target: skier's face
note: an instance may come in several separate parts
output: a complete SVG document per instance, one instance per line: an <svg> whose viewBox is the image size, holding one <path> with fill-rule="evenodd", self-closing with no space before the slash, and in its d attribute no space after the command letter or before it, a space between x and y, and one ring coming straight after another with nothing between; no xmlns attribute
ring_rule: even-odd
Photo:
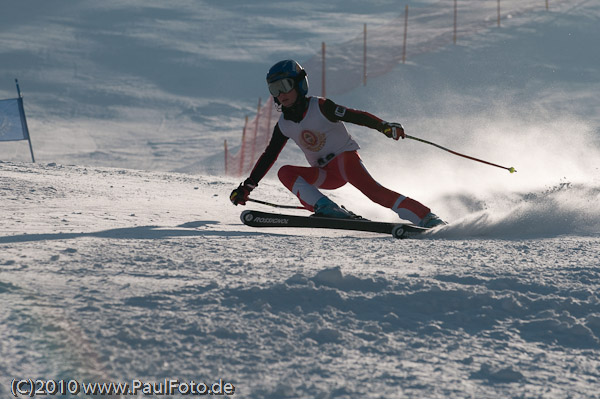
<svg viewBox="0 0 600 399"><path fill-rule="evenodd" d="M298 94L296 89L295 88L287 93L280 93L277 97L277 98L281 105L285 107L289 107L293 105L295 102L297 98Z"/></svg>

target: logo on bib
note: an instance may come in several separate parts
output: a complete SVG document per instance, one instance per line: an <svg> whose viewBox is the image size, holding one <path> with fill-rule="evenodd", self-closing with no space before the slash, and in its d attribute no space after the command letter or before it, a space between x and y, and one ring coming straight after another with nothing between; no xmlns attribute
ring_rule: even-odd
<svg viewBox="0 0 600 399"><path fill-rule="evenodd" d="M303 147L311 151L316 152L320 151L326 143L326 138L324 133L314 132L308 130L304 130L301 134L301 139Z"/></svg>

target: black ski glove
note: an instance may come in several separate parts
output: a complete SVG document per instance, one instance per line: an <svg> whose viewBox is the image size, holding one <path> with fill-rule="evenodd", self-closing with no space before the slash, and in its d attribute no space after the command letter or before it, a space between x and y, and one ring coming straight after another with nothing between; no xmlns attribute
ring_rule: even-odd
<svg viewBox="0 0 600 399"><path fill-rule="evenodd" d="M238 204L245 205L249 197L250 193L257 185L249 177L235 189L230 195L230 200L233 204L237 206Z"/></svg>
<svg viewBox="0 0 600 399"><path fill-rule="evenodd" d="M387 136L387 137L392 138L395 140L399 140L400 136L403 140L405 138L405 134L404 129L400 123L382 121L379 131Z"/></svg>

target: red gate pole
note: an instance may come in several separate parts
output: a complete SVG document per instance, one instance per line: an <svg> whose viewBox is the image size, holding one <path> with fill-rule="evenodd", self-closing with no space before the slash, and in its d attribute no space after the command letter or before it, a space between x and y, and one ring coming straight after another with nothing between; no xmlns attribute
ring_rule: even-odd
<svg viewBox="0 0 600 399"><path fill-rule="evenodd" d="M224 143L224 152L225 164L224 162L225 168L225 176L229 175L228 174L228 152L227 141L225 138Z"/></svg>
<svg viewBox="0 0 600 399"><path fill-rule="evenodd" d="M363 67L364 65L363 72L363 85L366 86L367 80L367 25L365 22L364 27L364 33L363 54Z"/></svg>
<svg viewBox="0 0 600 399"><path fill-rule="evenodd" d="M501 17L500 4L500 0L497 0L497 24L499 28L501 25Z"/></svg>
<svg viewBox="0 0 600 399"><path fill-rule="evenodd" d="M267 120L266 131L264 137L265 135L265 140L263 145L266 147L268 145L270 137L271 128L272 110L274 105L274 101L272 101L266 100L268 101Z"/></svg>
<svg viewBox="0 0 600 399"><path fill-rule="evenodd" d="M407 33L408 13L408 3L405 7L405 16L404 33L403 46L402 63L404 64L406 60L406 53Z"/></svg>
<svg viewBox="0 0 600 399"><path fill-rule="evenodd" d="M453 41L455 45L457 41L457 0L454 0L454 30Z"/></svg>
<svg viewBox="0 0 600 399"><path fill-rule="evenodd" d="M239 165L238 176L242 176L243 172L244 157L246 144L245 143L246 134L248 121L248 116L245 117L245 122L243 130L242 138L242 142L240 152L240 160Z"/></svg>
<svg viewBox="0 0 600 399"><path fill-rule="evenodd" d="M256 144L259 125L261 106L261 99L259 96L258 103L256 117L255 123L254 132L252 143L251 162L252 164L256 159Z"/></svg>
<svg viewBox="0 0 600 399"><path fill-rule="evenodd" d="M326 63L325 59L326 53L326 47L325 42L322 42L322 91L321 96L325 98L326 96L326 80L325 82L326 76Z"/></svg>

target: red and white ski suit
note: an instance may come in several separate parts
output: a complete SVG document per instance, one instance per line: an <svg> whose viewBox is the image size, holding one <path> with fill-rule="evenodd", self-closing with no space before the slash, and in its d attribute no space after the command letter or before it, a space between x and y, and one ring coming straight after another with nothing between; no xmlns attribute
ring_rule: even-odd
<svg viewBox="0 0 600 399"><path fill-rule="evenodd" d="M318 189L335 189L350 183L373 201L396 212L400 218L416 224L431 210L419 202L386 188L373 179L365 167L357 151L360 147L351 137L343 122L348 122L380 130L382 126L382 120L369 113L340 106L327 99L309 96L307 109L302 119L298 123L285 119L283 113L275 127L269 144L257 162L250 175L250 179L257 185L271 167L290 137L302 150L311 167L305 167L286 165L279 170L278 176L281 181L291 192L295 194L306 209L313 211L313 206L323 195Z"/></svg>

